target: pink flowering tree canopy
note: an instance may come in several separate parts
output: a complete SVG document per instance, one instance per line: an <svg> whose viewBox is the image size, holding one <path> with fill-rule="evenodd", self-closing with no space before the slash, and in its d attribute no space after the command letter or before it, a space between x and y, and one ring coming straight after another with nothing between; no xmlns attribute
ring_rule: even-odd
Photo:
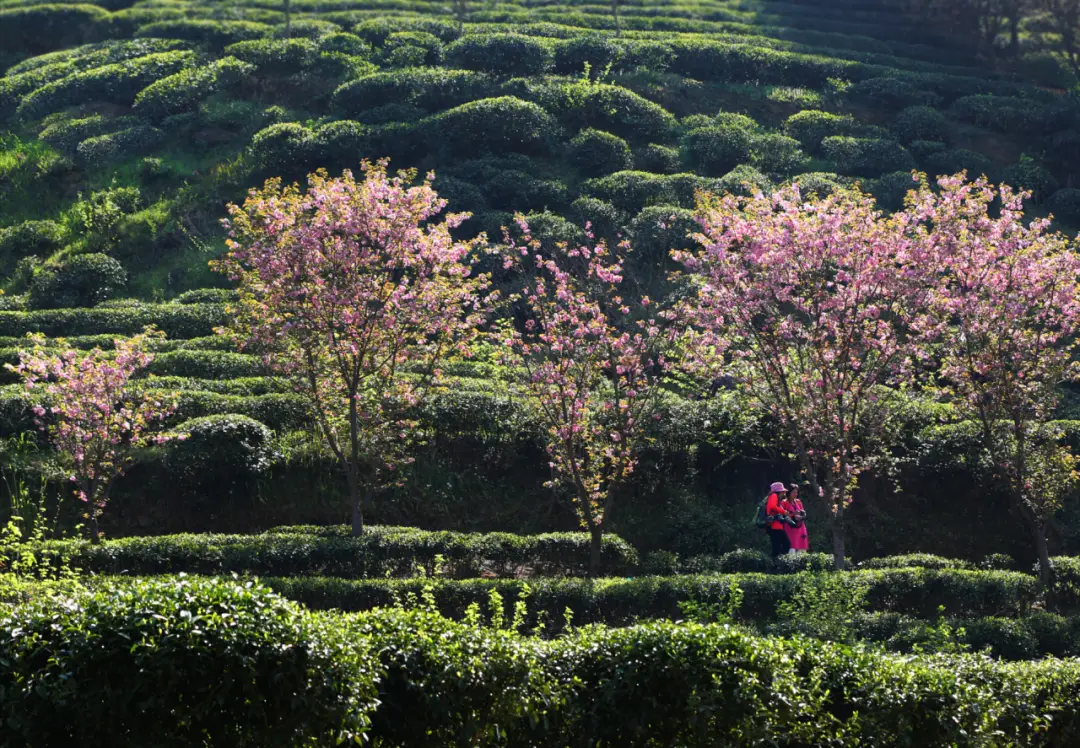
<svg viewBox="0 0 1080 748"><path fill-rule="evenodd" d="M418 432L418 423L407 415L439 376L439 364L452 352L468 355L468 344L480 320L489 279L472 271L476 242L455 242L450 232L469 216L461 213L436 219L446 205L431 186L432 175L416 186L414 171L388 176L385 162L363 164L362 180L346 170L340 178L330 178L322 171L310 175L307 190L270 180L261 190L252 190L243 206L230 205L227 226L229 253L215 267L239 284L240 301L231 330L246 348L261 352L272 369L291 377L310 402L325 441L344 467L352 506L354 535L363 531L362 502L374 488L394 480Z"/></svg>
<svg viewBox="0 0 1080 748"><path fill-rule="evenodd" d="M135 450L154 444L161 444L176 436L153 430L176 410L175 400L159 391L135 392L130 386L131 380L151 363L153 355L147 348L164 335L149 329L140 335L115 341L115 351L106 352L96 348L88 352L65 349L63 339L47 342L42 335L30 335L31 348L20 353L20 364L6 367L22 376L28 390L41 395L44 401L33 409L38 426L46 434L70 473L78 499L86 504L92 540L100 539L99 519L107 504L115 482L130 464Z"/></svg>
<svg viewBox="0 0 1080 748"><path fill-rule="evenodd" d="M1065 236L1049 230L1049 219L1024 220L1023 195L1003 185L997 190L983 179L969 183L960 175L938 179L938 192L924 184L907 210L920 241L932 252L940 275L931 306L937 328L930 328L939 342L940 371L935 386L958 410L961 417L977 425L996 480L1006 487L1032 531L1044 583L1051 573L1046 538L1047 521L1077 484L1076 457L1062 444L1050 424L1059 401L1061 383L1078 377L1076 356L1080 335L1080 259Z"/></svg>
<svg viewBox="0 0 1080 748"><path fill-rule="evenodd" d="M695 338L691 348L709 376L732 376L751 405L770 414L787 440L814 494L822 499L830 521L836 567L844 567L844 517L859 477L879 456L897 416L896 400L912 377L919 339L904 332L920 315L928 294L923 247L906 239L902 221L880 214L869 197L855 191L841 191L822 199L805 197L792 185L771 195L703 197L698 206L700 252L675 254L694 275L698 292L684 307Z"/></svg>
<svg viewBox="0 0 1080 748"><path fill-rule="evenodd" d="M522 216L516 218L524 237L519 243L506 234L504 268L517 268L525 279L521 293L513 298L519 320L504 320L498 332L507 362L525 371L521 386L536 405L544 430L553 483L568 488L580 521L592 536L591 574L598 573L605 522L618 488L633 472L645 437L644 426L655 417L661 379L668 364L663 353L668 344L662 317L647 297L631 300L622 298L623 261L600 242L577 247L561 244L546 249L532 237Z"/></svg>

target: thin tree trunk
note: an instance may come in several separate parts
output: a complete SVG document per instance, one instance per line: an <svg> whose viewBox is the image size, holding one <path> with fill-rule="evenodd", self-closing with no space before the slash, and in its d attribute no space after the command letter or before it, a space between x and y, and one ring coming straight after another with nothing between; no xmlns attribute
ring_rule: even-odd
<svg viewBox="0 0 1080 748"><path fill-rule="evenodd" d="M291 39L291 0L284 0L284 8L286 27L286 39Z"/></svg>
<svg viewBox="0 0 1080 748"><path fill-rule="evenodd" d="M612 0L612 7L616 36L617 37L621 37L621 29L619 15L619 0Z"/></svg>
<svg viewBox="0 0 1080 748"><path fill-rule="evenodd" d="M98 545L101 541L101 535L98 516L96 512L93 509L90 514L90 540L93 545Z"/></svg>
<svg viewBox="0 0 1080 748"><path fill-rule="evenodd" d="M1039 578L1045 592L1048 606L1051 602L1053 571L1050 562L1047 539L1047 523L1043 521L1035 521L1034 537L1039 565Z"/></svg>
<svg viewBox="0 0 1080 748"><path fill-rule="evenodd" d="M831 529L833 545L834 567L836 571L843 571L845 567L845 546L846 542L845 509L842 503L841 503L832 519L831 525Z"/></svg>
<svg viewBox="0 0 1080 748"><path fill-rule="evenodd" d="M358 537L362 535L364 531L363 508L363 497L361 492L358 471L355 466L346 466L346 474L350 501L352 509L351 526L353 537Z"/></svg>
<svg viewBox="0 0 1080 748"><path fill-rule="evenodd" d="M589 575L592 579L599 577L601 569L602 551L603 527L594 524L590 524L590 556Z"/></svg>

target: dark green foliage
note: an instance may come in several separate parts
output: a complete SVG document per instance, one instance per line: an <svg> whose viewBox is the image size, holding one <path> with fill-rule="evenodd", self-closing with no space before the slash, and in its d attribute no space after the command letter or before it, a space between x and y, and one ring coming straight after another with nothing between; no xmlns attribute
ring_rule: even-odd
<svg viewBox="0 0 1080 748"><path fill-rule="evenodd" d="M326 52L336 52L355 57L368 58L372 53L371 45L355 34L341 32L339 33L331 33L318 39L319 50Z"/></svg>
<svg viewBox="0 0 1080 748"><path fill-rule="evenodd" d="M590 540L587 533L555 533L521 536L504 533L474 533L434 532L402 527L368 527L360 538L350 537L346 526L323 527L284 527L260 536L198 534L134 538L107 541L97 546L80 541L51 541L40 547L70 553L80 569L109 574L153 574L186 572L200 574L238 572L263 575L294 575L317 574L354 578L412 575L416 564L432 570L438 554L444 557L446 575L459 578L478 577L483 568L499 575L513 575L519 567L527 567L542 575L582 574L588 566ZM610 532L603 540L602 565L606 572L618 574L630 573L638 561L635 550Z"/></svg>
<svg viewBox="0 0 1080 748"><path fill-rule="evenodd" d="M1047 201L1047 208L1053 213L1055 217L1073 226L1080 225L1080 189L1074 188L1064 188L1053 193Z"/></svg>
<svg viewBox="0 0 1080 748"><path fill-rule="evenodd" d="M692 130L682 139L682 149L685 161L702 175L720 177L727 173L737 166L750 161L753 144L753 136L743 128L712 126Z"/></svg>
<svg viewBox="0 0 1080 748"><path fill-rule="evenodd" d="M135 117L126 117L108 118L98 113L87 117L63 118L50 124L42 130L39 136L42 140L71 155L75 153L79 143L97 136L113 133L143 124Z"/></svg>
<svg viewBox="0 0 1080 748"><path fill-rule="evenodd" d="M174 376L204 379L230 379L262 376L268 373L261 360L255 356L220 350L176 350L158 355L148 368L148 373L165 376Z"/></svg>
<svg viewBox="0 0 1080 748"><path fill-rule="evenodd" d="M39 117L71 106L99 102L122 105L131 105L139 92L155 81L172 75L195 64L196 58L192 52L183 51L157 53L80 72L48 84L24 98L17 111L23 117Z"/></svg>
<svg viewBox="0 0 1080 748"><path fill-rule="evenodd" d="M576 84L558 91L549 102L542 96L539 103L555 113L569 129L589 127L613 133L621 137L640 140L666 137L676 122L671 114L658 105L627 89L617 86L597 84Z"/></svg>
<svg viewBox="0 0 1080 748"><path fill-rule="evenodd" d="M839 173L851 176L873 177L890 172L910 170L915 167L914 158L899 144L894 141L870 138L858 138L834 136L825 138L822 145L823 154L833 163Z"/></svg>
<svg viewBox="0 0 1080 748"><path fill-rule="evenodd" d="M649 144L636 153L634 157L635 164L643 171L659 174L670 174L677 173L681 167L679 151L674 148L657 144Z"/></svg>
<svg viewBox="0 0 1080 748"><path fill-rule="evenodd" d="M39 4L22 7L9 7L0 9L0 50L7 54L38 54L75 45L87 41L93 41L107 22L109 14L102 8L92 4L71 3L67 4Z"/></svg>
<svg viewBox="0 0 1080 748"><path fill-rule="evenodd" d="M7 260L16 259L32 255L42 255L47 256L60 247L65 233L61 226L53 221L25 221L0 230L0 258Z"/></svg>
<svg viewBox="0 0 1080 748"><path fill-rule="evenodd" d="M625 217L610 203L591 197L581 197L574 201L570 207L570 213L577 225L584 226L589 223L595 235L602 238L612 239L619 232Z"/></svg>
<svg viewBox="0 0 1080 748"><path fill-rule="evenodd" d="M127 275L120 263L108 255L91 253L76 256L66 259L56 266L44 266L36 272L30 287L29 302L33 309L58 309L72 307L91 307L110 298L123 288L127 281Z"/></svg>
<svg viewBox="0 0 1080 748"><path fill-rule="evenodd" d="M174 303L187 305L192 304L199 304L210 303L221 304L231 302L238 300L238 296L237 292L231 289L213 288L205 288L188 291L182 293L174 299Z"/></svg>
<svg viewBox="0 0 1080 748"><path fill-rule="evenodd" d="M1004 169L1001 175L1001 182L1015 188L1031 192L1033 201L1038 204L1045 200L1057 189L1058 185L1056 180L1048 169L1029 158L1024 157L1018 162Z"/></svg>
<svg viewBox="0 0 1080 748"><path fill-rule="evenodd" d="M272 447L273 434L267 426L249 417L233 414L226 414L195 419L179 424L175 430L187 438L175 440L168 445L166 460L168 467L188 485L209 492L219 492L224 487L229 489L246 487L251 481L267 473L276 455Z"/></svg>
<svg viewBox="0 0 1080 748"><path fill-rule="evenodd" d="M951 559L924 553L916 553L897 556L880 557L865 560L858 564L858 568L863 569L916 568L939 569L973 569L973 564L959 559Z"/></svg>
<svg viewBox="0 0 1080 748"><path fill-rule="evenodd" d="M159 129L145 125L137 125L130 128L89 138L79 144L75 152L81 164L92 166L101 166L113 161L121 160L144 153L164 140L164 133Z"/></svg>
<svg viewBox="0 0 1080 748"><path fill-rule="evenodd" d="M817 194L820 198L831 194L840 188L845 180L837 174L831 173L814 172L798 175L792 181L800 185L802 194Z"/></svg>
<svg viewBox="0 0 1080 748"><path fill-rule="evenodd" d="M627 170L633 168L633 158L630 148L624 140L612 134L596 130L589 129L581 132L569 142L568 157L571 163L583 176L590 177L602 176L613 172Z"/></svg>
<svg viewBox="0 0 1080 748"><path fill-rule="evenodd" d="M90 748L221 744L256 747L297 745L307 741L333 741L340 733L362 732L365 708L375 691L351 656L320 631L312 619L264 589L244 583L209 580L176 579L147 581L105 589L71 604L45 603L13 611L0 620L4 652L0 660L0 717L7 738L23 745L78 745Z"/></svg>
<svg viewBox="0 0 1080 748"><path fill-rule="evenodd" d="M669 69L686 77L702 80L737 82L757 82L763 84L818 87L825 85L829 78L842 77L856 65L847 61L745 45L711 41L677 40L669 44L675 55Z"/></svg>
<svg viewBox="0 0 1080 748"><path fill-rule="evenodd" d="M458 156L488 152L498 154L507 152L528 154L549 152L559 130L553 118L538 105L508 96L470 102L434 116L424 124L428 139L436 147L443 147Z"/></svg>
<svg viewBox="0 0 1080 748"><path fill-rule="evenodd" d="M440 68L413 68L404 70L376 73L344 84L334 92L334 105L346 114L352 114L388 104L407 104L431 111L437 111L467 103L494 90L488 75L470 70L444 70Z"/></svg>
<svg viewBox="0 0 1080 748"><path fill-rule="evenodd" d="M917 85L910 80L892 77L868 78L853 84L847 91L848 97L856 101L893 111L916 105L935 106L940 100L940 96Z"/></svg>
<svg viewBox="0 0 1080 748"><path fill-rule="evenodd" d="M190 383L192 390L181 390L177 409L171 421L174 425L192 419L214 415L234 414L247 416L264 424L276 432L283 432L310 427L313 417L308 401L303 395L281 392L270 392L265 394L245 395L224 394L210 390L216 380L181 380L181 384ZM174 389L178 383L171 378L158 382L152 379L145 381L147 385L162 384L167 389ZM228 380L221 380L221 384L228 385Z"/></svg>
<svg viewBox="0 0 1080 748"><path fill-rule="evenodd" d="M221 50L233 43L265 37L271 35L272 29L269 25L249 21L198 19L161 21L140 26L135 33L135 37L151 37L181 39L204 45L212 50Z"/></svg>
<svg viewBox="0 0 1080 748"><path fill-rule="evenodd" d="M539 75L545 72L552 66L553 56L549 45L542 40L517 34L487 34L466 36L449 45L446 50L446 57L449 64L455 67L489 73L496 76L507 77Z"/></svg>
<svg viewBox="0 0 1080 748"><path fill-rule="evenodd" d="M391 34L386 40L380 57L388 67L409 67L441 64L443 57L443 45L439 38L429 33L420 31L404 31Z"/></svg>
<svg viewBox="0 0 1080 748"><path fill-rule="evenodd" d="M974 95L962 97L952 104L951 113L956 119L995 131L1023 136L1046 135L1067 127L1071 122L1074 113L1067 107L1056 103L1048 104L1038 101L1004 96Z"/></svg>
<svg viewBox="0 0 1080 748"><path fill-rule="evenodd" d="M897 171L875 180L871 180L866 186L866 191L873 195L879 207L888 211L899 211L903 208L907 194L912 190L917 188L917 183L914 179L912 172L904 171Z"/></svg>
<svg viewBox="0 0 1080 748"><path fill-rule="evenodd" d="M926 155L921 162L921 166L932 176L943 175L952 175L965 170L970 178L976 178L983 175L993 175L993 164L990 159L980 153L964 149L945 149L934 151Z"/></svg>
<svg viewBox="0 0 1080 748"><path fill-rule="evenodd" d="M290 173L305 166L313 151L314 145L311 131L299 123L277 123L257 132L252 138L250 149L253 160L260 168L270 171Z"/></svg>
<svg viewBox="0 0 1080 748"><path fill-rule="evenodd" d="M717 194L727 193L750 196L758 192L767 194L774 188L768 177L753 167L746 165L739 165L716 181L715 185L711 185L711 191Z"/></svg>
<svg viewBox="0 0 1080 748"><path fill-rule="evenodd" d="M356 25L352 28L353 33L375 46L383 46L391 34L401 31L420 31L430 33L445 42L450 42L458 37L456 26L448 22L438 19L419 17L403 17L401 18L377 18L364 21Z"/></svg>
<svg viewBox="0 0 1080 748"><path fill-rule="evenodd" d="M592 75L600 74L610 67L617 68L624 54L623 48L608 37L596 35L597 36L575 36L569 39L557 41L552 45L555 72L561 75L583 75L587 64Z"/></svg>
<svg viewBox="0 0 1080 748"><path fill-rule="evenodd" d="M824 138L832 136L848 136L855 135L860 129L859 124L851 117L847 115L838 115L827 112L812 110L806 110L790 116L785 123L785 132L797 140L810 152L819 152Z"/></svg>
<svg viewBox="0 0 1080 748"><path fill-rule="evenodd" d="M944 142L948 140L949 127L945 116L936 109L926 106L914 106L906 109L899 113L890 127L902 143L908 144L914 141L937 141Z"/></svg>
<svg viewBox="0 0 1080 748"><path fill-rule="evenodd" d="M224 307L218 304L162 305L145 304L127 308L61 309L26 312L0 312L0 335L21 336L28 332L40 332L51 337L109 333L131 335L136 334L151 324L175 339L213 335L214 328L227 322Z"/></svg>
<svg viewBox="0 0 1080 748"><path fill-rule="evenodd" d="M752 162L755 167L768 174L779 177L791 174L802 168L808 159L801 150L799 141L791 137L778 134L755 135L752 142Z"/></svg>
<svg viewBox="0 0 1080 748"><path fill-rule="evenodd" d="M134 111L153 120L160 120L168 116L196 109L203 99L220 90L227 90L245 80L255 69L254 65L242 62L234 57L226 57L207 66L186 70L155 82L139 93L135 100Z"/></svg>
<svg viewBox="0 0 1080 748"><path fill-rule="evenodd" d="M670 251L677 249L687 250L697 248L697 244L689 235L700 230L700 226L695 219L692 211L674 206L651 206L644 209L635 217L630 226L630 232L634 249L634 262L644 263L646 267L656 267L661 268L670 260Z"/></svg>

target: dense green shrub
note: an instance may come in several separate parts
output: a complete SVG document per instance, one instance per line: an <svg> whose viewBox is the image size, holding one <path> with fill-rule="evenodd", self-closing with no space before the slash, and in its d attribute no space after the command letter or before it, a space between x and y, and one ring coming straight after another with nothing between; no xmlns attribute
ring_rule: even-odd
<svg viewBox="0 0 1080 748"><path fill-rule="evenodd" d="M638 171L624 171L601 178L589 180L583 185L583 191L588 195L608 202L624 213L635 215L647 205L664 204L678 204L678 199L666 177Z"/></svg>
<svg viewBox="0 0 1080 748"><path fill-rule="evenodd" d="M291 39L257 39L238 42L227 46L224 53L251 65L263 76L288 76L298 73L314 64L319 55L319 47L315 42L304 38Z"/></svg>
<svg viewBox="0 0 1080 748"><path fill-rule="evenodd" d="M344 84L334 92L333 99L335 106L345 114L350 115L388 104L406 104L430 111L437 111L460 105L489 94L494 91L490 78L486 74L468 70L450 70L435 68L413 68L372 74Z"/></svg>
<svg viewBox="0 0 1080 748"><path fill-rule="evenodd" d="M114 296L127 283L127 275L121 264L108 255L92 253L72 256L55 266L44 266L35 273L30 289L29 298L30 306L35 309L56 309L74 307L91 307Z"/></svg>
<svg viewBox="0 0 1080 748"><path fill-rule="evenodd" d="M693 130L686 134L682 140L682 149L685 161L693 167L696 172L708 176L721 177L737 166L750 161L753 144L753 136L743 128L712 126Z"/></svg>
<svg viewBox="0 0 1080 748"><path fill-rule="evenodd" d="M709 191L715 194L723 194L727 193L750 196L758 192L768 194L774 188L768 177L750 165L739 165L726 174L712 185Z"/></svg>
<svg viewBox="0 0 1080 748"><path fill-rule="evenodd" d="M261 376L268 372L259 357L234 352L214 350L177 350L158 355L148 368L148 372L152 374L207 379L228 379Z"/></svg>
<svg viewBox="0 0 1080 748"><path fill-rule="evenodd" d="M891 172L910 170L915 167L914 159L900 144L889 140L835 136L824 138L822 145L823 153L835 166L839 173L852 176L872 177Z"/></svg>
<svg viewBox="0 0 1080 748"><path fill-rule="evenodd" d="M972 569L973 565L969 562L958 559L951 559L924 553L916 553L903 555L873 558L862 561L858 564L858 568L867 569L916 568L939 569Z"/></svg>
<svg viewBox="0 0 1080 748"><path fill-rule="evenodd" d="M50 50L61 49L92 40L100 34L108 19L109 13L101 7L87 3L38 4L21 7L0 8L0 50L13 55L36 55Z"/></svg>
<svg viewBox="0 0 1080 748"><path fill-rule="evenodd" d="M168 467L190 486L215 491L225 488L243 487L268 471L276 455L272 447L273 434L267 426L249 417L233 414L226 414L190 420L178 425L175 431L186 436L181 440L175 440L168 445L166 461Z"/></svg>
<svg viewBox="0 0 1080 748"><path fill-rule="evenodd" d="M371 56L372 50L371 45L355 34L339 32L329 34L318 39L319 49L324 52L335 52L355 57L367 58Z"/></svg>
<svg viewBox="0 0 1080 748"><path fill-rule="evenodd" d="M568 39L556 41L552 45L555 72L561 75L583 75L587 65L593 75L601 74L608 68L617 68L624 53L622 47L609 37L596 35L574 36Z"/></svg>
<svg viewBox="0 0 1080 748"><path fill-rule="evenodd" d="M209 303L222 304L237 301L239 297L236 291L232 289L214 288L203 288L183 292L174 299L173 303L188 305Z"/></svg>
<svg viewBox="0 0 1080 748"><path fill-rule="evenodd" d="M47 256L60 247L64 234L62 227L54 221L46 220L42 221L25 221L0 230L0 258L19 258L31 255L42 255Z"/></svg>
<svg viewBox="0 0 1080 748"><path fill-rule="evenodd" d="M1030 191L1033 199L1037 204L1045 200L1057 189L1058 185L1056 180L1050 171L1030 158L1022 157L1020 161L1007 167L1002 171L1001 182L1015 188Z"/></svg>
<svg viewBox="0 0 1080 748"><path fill-rule="evenodd" d="M483 190L486 201L494 208L511 212L540 210L561 208L567 201L569 193L564 183L554 180L537 179L527 173L514 170L508 170L498 174L485 184Z"/></svg>
<svg viewBox="0 0 1080 748"><path fill-rule="evenodd" d="M810 152L819 152L824 138L832 136L853 136L860 130L860 124L849 115L841 115L815 110L806 110L790 116L785 123L785 132L797 140Z"/></svg>
<svg viewBox="0 0 1080 748"><path fill-rule="evenodd" d="M1058 190L1051 195L1047 201L1047 207L1054 215L1058 219L1072 226L1080 225L1080 189L1074 188L1066 188Z"/></svg>
<svg viewBox="0 0 1080 748"><path fill-rule="evenodd" d="M1020 136L1047 135L1067 127L1071 122L1073 115L1071 109L1062 104L1044 104L1038 101L1006 96L982 95L973 95L960 98L952 104L951 113L956 119L988 129Z"/></svg>
<svg viewBox="0 0 1080 748"><path fill-rule="evenodd" d="M627 89L615 85L577 83L562 87L549 96L543 95L539 96L539 103L558 117L568 129L593 128L613 133L624 138L641 140L666 137L675 124L675 118L660 106Z"/></svg>
<svg viewBox="0 0 1080 748"><path fill-rule="evenodd" d="M596 236L609 239L615 237L622 227L625 218L615 206L610 203L593 197L583 196L574 201L570 207L570 214L578 226L584 226L588 223Z"/></svg>
<svg viewBox="0 0 1080 748"><path fill-rule="evenodd" d="M891 126L892 130L904 145L919 140L944 142L948 140L949 128L947 118L939 111L929 106L914 106L903 110L896 117Z"/></svg>
<svg viewBox="0 0 1080 748"><path fill-rule="evenodd" d="M86 139L77 146L76 153L80 162L86 165L98 166L144 153L164 139L165 135L163 131L147 125L136 125L136 126Z"/></svg>
<svg viewBox="0 0 1080 748"><path fill-rule="evenodd" d="M377 18L366 20L355 25L352 29L353 33L375 46L383 46L391 34L401 31L421 31L429 33L448 43L458 37L457 27L449 22L437 19L417 16L412 17L386 18Z"/></svg>
<svg viewBox="0 0 1080 748"><path fill-rule="evenodd" d="M530 625L547 616L556 628L565 608L573 610L575 625L594 623L624 626L643 619L681 619L680 602L691 600L709 604L724 603L733 585L738 585L744 598L735 616L741 621L762 623L777 620L777 605L796 596L803 587L817 585L822 572L803 573L743 573L600 579L553 579L505 580L467 579L438 581L433 588L436 604L443 614L460 619L472 602L484 604L493 588L499 592L509 612L528 584ZM867 607L873 611L893 611L926 618L936 618L940 606L952 616L1014 616L1027 611L1037 595L1037 579L1020 573L922 569L884 569L840 573L835 579L843 589L857 584L867 587ZM324 576L269 579L268 583L283 594L316 609L364 610L389 605L397 598L417 595L424 585L424 580L336 579ZM782 569L767 558L760 560L761 568L773 572ZM801 562L818 568L828 560L815 558ZM737 565L748 565L751 559L740 558ZM77 558L85 558L85 550Z"/></svg>
<svg viewBox="0 0 1080 748"><path fill-rule="evenodd" d="M499 575L512 575L522 566L542 575L579 574L588 568L590 539L587 533L557 533L523 536L506 533L474 533L434 532L402 527L369 527L360 538L350 537L348 527L284 527L260 536L200 534L126 538L93 545L80 541L49 541L40 548L70 553L73 564L81 569L100 573L152 574L184 572L206 574L237 572L265 575L319 574L354 578L412 574L417 564L433 570L437 555L443 556L446 575L464 578L478 576L483 568ZM638 562L635 550L615 535L607 534L602 545L602 567L610 573L629 573Z"/></svg>
<svg viewBox="0 0 1080 748"><path fill-rule="evenodd" d="M141 124L137 117L126 117L108 118L98 113L85 117L63 118L51 123L43 129L39 135L40 139L69 154L74 154L79 143L90 138L128 128Z"/></svg>
<svg viewBox="0 0 1080 748"><path fill-rule="evenodd" d="M678 172L681 167L679 151L674 148L658 144L651 143L646 146L636 153L634 157L635 164L643 171L659 174L673 174Z"/></svg>
<svg viewBox="0 0 1080 748"><path fill-rule="evenodd" d="M6 613L0 620L3 654L0 658L0 716L7 739L25 745L124 746L222 744L258 747L331 741L340 734L361 733L375 689L346 651L312 619L264 589L243 583L211 580L167 579L110 587L61 606L48 601Z"/></svg>
<svg viewBox="0 0 1080 748"><path fill-rule="evenodd" d="M634 219L630 225L630 232L633 244L635 262L642 262L647 267L655 267L660 272L669 258L670 251L676 249L689 250L698 246L689 234L700 231L700 226L694 216L693 211L675 206L651 206L643 209Z"/></svg>
<svg viewBox="0 0 1080 748"><path fill-rule="evenodd" d="M798 175L791 180L800 186L802 194L815 194L821 197L827 196L840 189L845 179L836 174L823 172L812 172Z"/></svg>
<svg viewBox="0 0 1080 748"><path fill-rule="evenodd" d="M755 135L752 141L752 165L768 174L776 176L784 176L800 170L807 163L807 156L801 151L799 141L791 137L778 134Z"/></svg>
<svg viewBox="0 0 1080 748"><path fill-rule="evenodd" d="M393 33L387 37L381 54L381 58L387 66L394 67L430 66L439 64L443 61L444 50L442 41L434 35L424 31L402 31Z"/></svg>
<svg viewBox="0 0 1080 748"><path fill-rule="evenodd" d="M624 140L612 134L596 130L589 129L581 132L569 142L568 157L572 165L583 175L587 177L601 176L614 172L631 169L633 165L633 157L629 146Z"/></svg>
<svg viewBox="0 0 1080 748"><path fill-rule="evenodd" d="M921 164L931 176L955 174L965 170L971 178L992 174L994 170L993 162L983 154L965 149L944 149L932 152L926 155Z"/></svg>
<svg viewBox="0 0 1080 748"><path fill-rule="evenodd" d="M138 94L134 103L134 111L155 121L182 112L195 110L203 99L220 90L226 90L240 83L255 70L254 65L241 61L235 57L226 57L208 65L183 71L154 82Z"/></svg>
<svg viewBox="0 0 1080 748"><path fill-rule="evenodd" d="M908 107L919 105L933 106L940 102L940 96L924 88L920 87L912 81L894 77L877 77L856 82L847 89L847 96L853 100L863 102L887 110L898 110Z"/></svg>
<svg viewBox="0 0 1080 748"><path fill-rule="evenodd" d="M446 47L446 57L449 64L455 67L485 72L493 75L506 77L539 75L545 72L552 66L553 56L550 46L541 40L518 34L484 34L465 36Z"/></svg>
<svg viewBox="0 0 1080 748"><path fill-rule="evenodd" d="M311 156L314 149L314 139L311 130L298 123L278 123L263 129L253 135L250 150L253 161L261 168L276 173L289 172L304 168Z"/></svg>
<svg viewBox="0 0 1080 748"><path fill-rule="evenodd" d="M26 312L0 312L0 336L21 336L28 332L40 332L51 337L112 333L129 335L137 333L151 324L174 338L188 338L212 335L216 327L226 323L225 306L216 304L175 305L171 304L144 304L127 308L61 309Z"/></svg>
<svg viewBox="0 0 1080 748"><path fill-rule="evenodd" d="M701 80L736 82L753 82L794 86L821 87L831 78L844 77L856 65L845 60L800 54L742 44L686 39L680 39L669 43L675 55L669 69L684 76Z"/></svg>
<svg viewBox="0 0 1080 748"><path fill-rule="evenodd" d="M43 86L24 98L18 109L20 115L28 117L39 117L71 106L99 102L123 105L131 105L139 92L155 81L172 75L195 64L197 57L190 51L173 51L152 54L76 73Z"/></svg>
<svg viewBox="0 0 1080 748"><path fill-rule="evenodd" d="M538 105L512 97L500 97L474 101L435 115L423 123L429 142L435 147L441 147L456 155L478 154L487 152L497 154L512 152L528 154L549 152L559 129L552 117Z"/></svg>
<svg viewBox="0 0 1080 748"><path fill-rule="evenodd" d="M866 191L873 195L878 206L886 211L898 211L903 209L908 193L917 187L917 183L914 179L912 171L897 171L868 182L865 187Z"/></svg>
<svg viewBox="0 0 1080 748"><path fill-rule="evenodd" d="M312 416L308 401L303 395L283 392L272 392L252 396L227 394L229 387L219 387L225 392L211 391L215 380L183 380L199 388L179 391L178 406L171 420L172 425L188 420L214 415L234 414L247 416L265 424L274 431L281 432L311 427ZM155 379L143 380L144 386L168 385L167 390L175 387L171 377L161 383ZM230 380L217 380L226 386Z"/></svg>
<svg viewBox="0 0 1080 748"><path fill-rule="evenodd" d="M263 38L271 35L273 27L252 21L209 19L187 19L155 22L140 26L135 33L135 37L148 37L180 39L204 45L214 50L222 50L228 45L242 41Z"/></svg>

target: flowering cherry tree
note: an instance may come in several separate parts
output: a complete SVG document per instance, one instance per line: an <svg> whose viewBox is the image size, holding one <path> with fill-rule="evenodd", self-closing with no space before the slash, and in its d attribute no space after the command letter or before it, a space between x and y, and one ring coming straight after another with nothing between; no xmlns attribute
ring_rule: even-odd
<svg viewBox="0 0 1080 748"><path fill-rule="evenodd" d="M697 209L703 248L697 253L674 253L697 276L698 294L684 307L698 337L693 347L710 376L724 374L736 380L751 404L770 413L790 444L810 486L826 508L832 535L835 566L843 569L845 550L845 513L860 475L871 465L892 428L903 395L883 386L909 383L918 339L904 333L908 324L918 319L928 295L923 247L907 239L902 220L885 217L875 210L871 199L856 191L842 191L823 199L805 199L794 185L769 196L702 198Z"/></svg>
<svg viewBox="0 0 1080 748"><path fill-rule="evenodd" d="M524 319L517 325L506 319L498 332L508 361L526 372L522 386L535 402L545 431L553 482L569 488L579 519L591 536L590 574L598 574L605 523L617 489L634 470L644 437L643 426L656 415L660 380L668 364L663 354L667 341L660 316L647 296L633 301L622 299L618 289L623 280L622 260L601 243L577 247L561 244L546 250L530 234L524 218L516 217L524 238L518 243L506 235L505 269L516 267L526 278L516 306Z"/></svg>
<svg viewBox="0 0 1080 748"><path fill-rule="evenodd" d="M453 241L450 232L469 216L460 213L435 220L446 204L431 187L432 175L414 187L415 171L389 176L384 162L362 164L363 179L358 182L348 170L339 178L329 178L323 170L309 176L307 191L270 179L262 190L252 190L243 206L230 205L227 226L229 253L215 267L239 283L240 302L231 329L247 347L260 351L271 368L292 378L311 403L324 439L344 468L352 509L353 534L363 532L363 500L408 458L406 449L419 427L406 413L419 402L439 375L439 362L456 349L467 356L467 344L479 321L488 279L473 272L470 258L477 243Z"/></svg>
<svg viewBox="0 0 1080 748"><path fill-rule="evenodd" d="M1049 219L1023 220L1024 195L1005 186L995 189L983 179L967 183L961 175L938 179L938 193L923 185L908 210L913 226L934 257L940 273L932 308L938 327L941 362L939 388L964 417L977 425L998 481L1003 484L1028 525L1036 547L1042 582L1049 583L1051 574L1046 535L1047 524L1064 499L1077 485L1076 456L1059 443L1058 434L1049 424L1059 400L1059 384L1080 374L1075 361L1080 335L1080 261L1066 237L1048 231ZM1000 214L991 215L992 205L1000 197Z"/></svg>
<svg viewBox="0 0 1080 748"><path fill-rule="evenodd" d="M21 375L28 389L44 396L44 403L34 407L35 420L69 468L78 499L88 505L86 516L90 524L91 539L97 543L101 536L99 521L115 483L131 462L134 450L170 440L174 435L151 431L157 424L175 411L176 401L157 391L135 392L128 386L132 379L154 360L147 346L164 335L149 329L143 334L115 341L115 352L106 352L96 348L88 352L66 349L61 338L48 347L42 335L28 336L33 345L30 349L20 352L20 364L6 367Z"/></svg>

